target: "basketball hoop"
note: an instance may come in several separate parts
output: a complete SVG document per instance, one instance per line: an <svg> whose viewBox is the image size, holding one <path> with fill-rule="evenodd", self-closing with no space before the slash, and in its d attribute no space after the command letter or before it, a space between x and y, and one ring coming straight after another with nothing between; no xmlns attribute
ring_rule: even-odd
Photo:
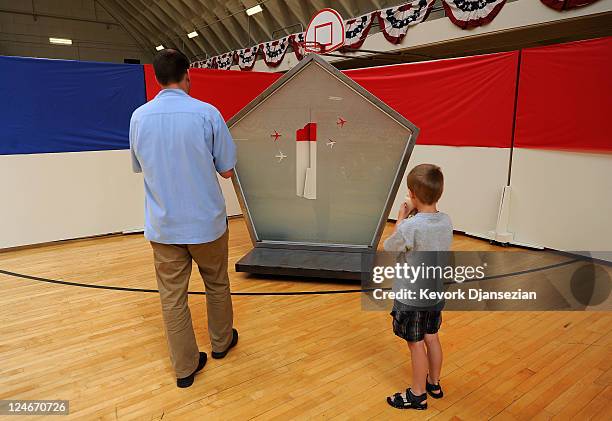
<svg viewBox="0 0 612 421"><path fill-rule="evenodd" d="M301 43L305 52L320 54L328 53L339 49L343 47L345 42L345 29L344 22L340 14L333 9L325 8L314 15L305 33L305 41Z"/></svg>

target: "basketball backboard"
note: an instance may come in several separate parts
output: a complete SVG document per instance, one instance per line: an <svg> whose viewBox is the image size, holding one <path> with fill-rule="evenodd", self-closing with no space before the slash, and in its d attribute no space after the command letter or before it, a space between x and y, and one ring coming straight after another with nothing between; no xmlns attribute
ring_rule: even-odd
<svg viewBox="0 0 612 421"><path fill-rule="evenodd" d="M306 31L304 47L307 52L322 53L326 53L334 51L342 47L345 41L345 31L344 22L340 14L335 9L325 8L314 15Z"/></svg>

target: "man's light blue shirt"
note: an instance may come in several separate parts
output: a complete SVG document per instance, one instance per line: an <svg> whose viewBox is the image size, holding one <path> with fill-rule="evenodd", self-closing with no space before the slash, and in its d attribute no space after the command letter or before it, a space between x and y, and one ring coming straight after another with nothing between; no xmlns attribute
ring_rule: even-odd
<svg viewBox="0 0 612 421"><path fill-rule="evenodd" d="M129 136L133 170L144 174L145 198L145 237L151 241L166 244L196 244L214 241L226 232L226 209L217 174L233 169L236 163L236 148L229 131L219 111L213 106L193 98L180 89L164 89L154 99L135 110L131 119Z"/></svg>

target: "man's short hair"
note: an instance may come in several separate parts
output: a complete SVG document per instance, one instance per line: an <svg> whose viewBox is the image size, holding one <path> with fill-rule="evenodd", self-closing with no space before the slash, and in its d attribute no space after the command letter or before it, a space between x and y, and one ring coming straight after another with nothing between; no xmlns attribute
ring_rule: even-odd
<svg viewBox="0 0 612 421"><path fill-rule="evenodd" d="M440 167L430 164L420 164L413 168L409 173L407 177L407 185L411 192L422 202L427 205L431 205L438 202L442 194L444 185L444 178Z"/></svg>
<svg viewBox="0 0 612 421"><path fill-rule="evenodd" d="M190 65L189 59L180 51L172 49L164 49L156 54L153 61L153 65L156 77L158 81L161 85L166 85L181 82L187 72Z"/></svg>

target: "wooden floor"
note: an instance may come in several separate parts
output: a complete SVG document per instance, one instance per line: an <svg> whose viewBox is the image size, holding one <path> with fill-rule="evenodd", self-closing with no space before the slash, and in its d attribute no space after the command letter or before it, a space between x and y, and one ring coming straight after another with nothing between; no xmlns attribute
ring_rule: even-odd
<svg viewBox="0 0 612 421"><path fill-rule="evenodd" d="M429 398L429 410L409 413L389 408L384 397L407 386L410 373L407 345L392 335L388 313L361 311L359 294L287 296L234 296L235 323L240 333L240 342L224 361L211 360L190 389L177 389L167 354L157 294L96 289L44 283L0 274L0 399L70 399L71 419L286 419L291 418L424 419L612 419L612 312L446 312L441 334L445 357L442 381L446 396L438 401ZM0 269L35 276L89 284L156 289L151 250L141 234L68 242L0 253ZM232 291L303 291L356 288L350 284L299 280L254 278L231 270ZM251 248L243 219L230 220L230 267ZM200 349L210 352L203 296L189 297ZM454 250L491 250L489 243L455 235ZM195 270L190 290L202 290L202 282Z"/></svg>

